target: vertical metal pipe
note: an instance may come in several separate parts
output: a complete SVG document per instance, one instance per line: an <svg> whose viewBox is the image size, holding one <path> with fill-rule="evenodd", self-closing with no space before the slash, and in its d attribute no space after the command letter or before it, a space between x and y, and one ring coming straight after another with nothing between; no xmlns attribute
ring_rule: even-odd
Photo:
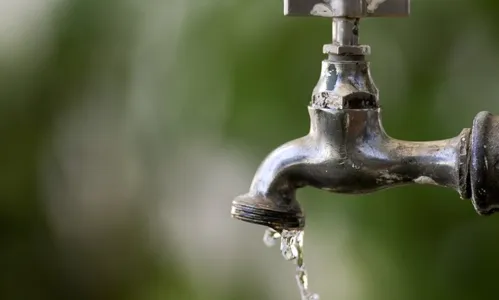
<svg viewBox="0 0 499 300"><path fill-rule="evenodd" d="M342 46L355 46L359 45L359 19L345 18L332 18L332 31L333 45Z"/></svg>

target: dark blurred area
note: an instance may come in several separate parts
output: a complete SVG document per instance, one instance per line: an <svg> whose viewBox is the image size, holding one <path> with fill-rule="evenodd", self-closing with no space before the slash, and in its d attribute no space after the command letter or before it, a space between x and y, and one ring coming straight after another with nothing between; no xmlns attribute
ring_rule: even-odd
<svg viewBox="0 0 499 300"><path fill-rule="evenodd" d="M308 133L309 120L306 107L320 71L323 44L330 42L330 21L320 18L284 18L281 1L203 1L181 0L153 1L108 0L0 0L0 128L2 144L0 156L0 299L107 299L144 299L299 299L291 265L281 258L278 249L267 249L262 242L263 228L230 219L231 199L247 190L258 164L275 146ZM492 299L499 269L499 216L479 217L469 201L460 200L456 192L432 186L416 186L392 189L370 195L346 196L311 190L300 191L299 198L307 213L305 252L311 287L325 299L394 299ZM499 2L492 0L413 0L411 18L366 20L361 23L361 41L372 46L373 77L380 90L385 130L391 135L404 140L433 140L456 136L464 127L469 128L475 115L483 109L499 114L499 38Z"/></svg>

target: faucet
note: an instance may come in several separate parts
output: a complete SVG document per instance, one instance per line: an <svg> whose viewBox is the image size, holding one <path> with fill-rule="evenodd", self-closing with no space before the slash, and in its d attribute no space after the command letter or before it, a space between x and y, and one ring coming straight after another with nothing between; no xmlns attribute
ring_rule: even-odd
<svg viewBox="0 0 499 300"><path fill-rule="evenodd" d="M305 216L296 197L296 189L308 186L336 193L353 194L371 193L382 189L411 184L429 184L454 189L462 199L470 199L477 213L481 215L490 215L499 209L499 117L487 112L481 112L475 117L472 127L464 129L455 137L443 140L419 142L398 140L391 137L383 130L378 90L371 76L367 58L370 53L370 46L359 44L359 22L362 17L401 17L410 15L410 0L284 0L284 14L290 16L318 16L332 19L332 43L324 46L323 51L328 57L323 61L319 80L312 92L312 98L308 108L310 119L310 130L308 135L286 143L270 153L257 170L248 193L235 198L232 203L231 216L236 219L269 227L277 231L304 228Z"/></svg>

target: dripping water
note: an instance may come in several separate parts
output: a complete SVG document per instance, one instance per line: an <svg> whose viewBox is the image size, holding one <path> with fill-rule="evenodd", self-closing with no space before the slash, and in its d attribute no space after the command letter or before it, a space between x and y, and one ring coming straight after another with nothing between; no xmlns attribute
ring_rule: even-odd
<svg viewBox="0 0 499 300"><path fill-rule="evenodd" d="M308 277L303 258L303 242L304 230L284 230L280 233L270 228L268 228L265 232L263 240L268 247L274 246L279 238L281 239L280 251L283 256L287 261L293 261L296 265L296 279L302 300L319 300L319 296L316 294L309 291L308 286Z"/></svg>

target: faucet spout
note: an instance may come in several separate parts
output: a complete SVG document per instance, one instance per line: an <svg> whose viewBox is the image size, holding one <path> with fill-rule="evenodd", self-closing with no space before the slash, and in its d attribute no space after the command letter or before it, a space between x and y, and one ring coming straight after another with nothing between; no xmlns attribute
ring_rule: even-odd
<svg viewBox="0 0 499 300"><path fill-rule="evenodd" d="M410 184L430 184L451 188L459 192L463 198L468 196L468 154L470 130L465 128L457 137L445 140L426 142L401 141L388 136L381 125L380 108L354 109L329 109L318 107L308 107L311 121L310 131L308 135L285 144L273 151L260 166L255 175L248 193L238 197L232 202L232 216L237 219L270 227L279 230L305 227L305 218L296 196L296 189L308 186L336 193L351 194L369 193L386 188Z"/></svg>
<svg viewBox="0 0 499 300"><path fill-rule="evenodd" d="M300 205L296 199L296 189L306 184L301 179L305 176L304 171L307 170L309 165L314 163L318 157L318 153L310 136L303 137L286 143L273 151L261 164L255 175L248 193L238 197L233 201L231 214L234 218L253 223L267 226L279 231L283 229L298 228L304 227L304 216Z"/></svg>

